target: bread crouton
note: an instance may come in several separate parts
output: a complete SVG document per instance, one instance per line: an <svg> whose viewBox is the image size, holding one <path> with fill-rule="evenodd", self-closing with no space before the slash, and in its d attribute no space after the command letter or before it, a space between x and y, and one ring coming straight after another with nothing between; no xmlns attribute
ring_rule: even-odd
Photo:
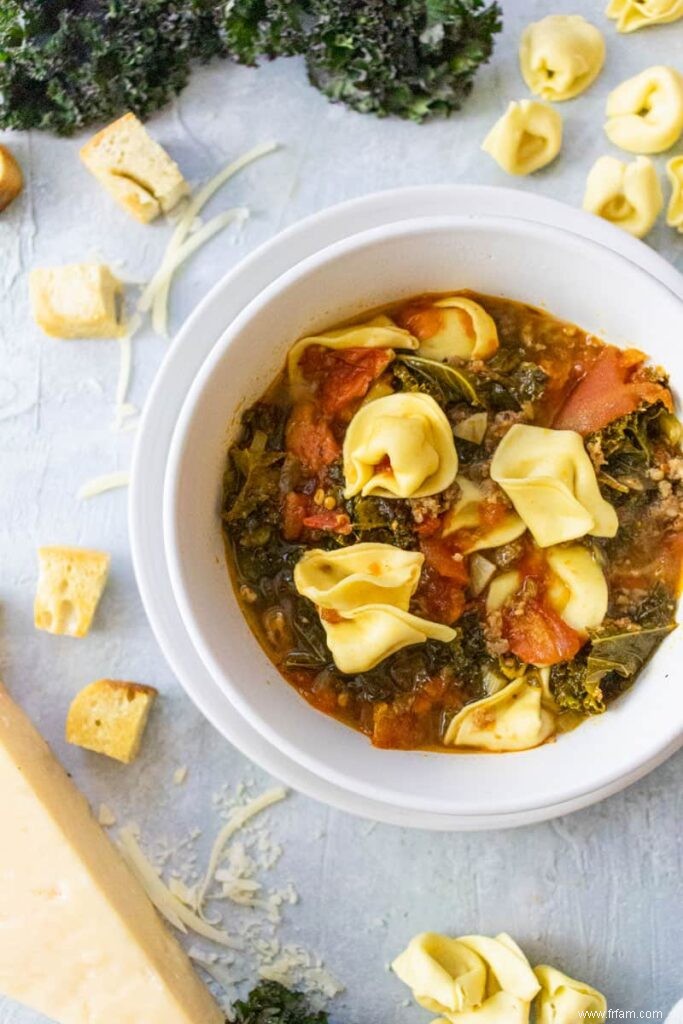
<svg viewBox="0 0 683 1024"><path fill-rule="evenodd" d="M138 754L148 717L157 692L155 688L131 682L106 679L100 679L88 685L76 695L69 709L66 725L66 738L68 742L105 755L125 763L131 763Z"/></svg>
<svg viewBox="0 0 683 1024"><path fill-rule="evenodd" d="M30 292L33 316L37 324L50 336L66 339L89 338L112 338L121 336L125 331L121 321L122 285L105 264L72 264L49 268L35 268L30 275Z"/></svg>
<svg viewBox="0 0 683 1024"><path fill-rule="evenodd" d="M176 164L166 152L148 133L137 117L133 113L128 113L100 131L81 148L80 156L83 163L117 202L141 223L149 223L162 212L169 212L188 191L189 187Z"/></svg>
<svg viewBox="0 0 683 1024"><path fill-rule="evenodd" d="M6 208L19 194L23 187L23 176L18 163L10 151L0 144L0 212Z"/></svg>
<svg viewBox="0 0 683 1024"><path fill-rule="evenodd" d="M93 550L53 546L38 548L40 570L34 605L34 623L37 628L54 634L82 637L87 634L107 579L110 561L109 554Z"/></svg>

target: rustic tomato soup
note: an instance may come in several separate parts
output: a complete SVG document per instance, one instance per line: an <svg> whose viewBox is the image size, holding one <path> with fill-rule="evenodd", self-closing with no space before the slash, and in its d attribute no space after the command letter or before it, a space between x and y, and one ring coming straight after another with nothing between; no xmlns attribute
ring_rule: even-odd
<svg viewBox="0 0 683 1024"><path fill-rule="evenodd" d="M681 433L665 371L649 364L643 352L618 349L534 307L490 296L464 292L418 297L292 344L284 370L260 400L246 411L226 465L223 518L229 564L238 599L250 626L282 676L313 707L366 734L376 747L513 752L537 746L589 716L602 713L629 686L674 625L683 544L683 461L679 449Z"/></svg>

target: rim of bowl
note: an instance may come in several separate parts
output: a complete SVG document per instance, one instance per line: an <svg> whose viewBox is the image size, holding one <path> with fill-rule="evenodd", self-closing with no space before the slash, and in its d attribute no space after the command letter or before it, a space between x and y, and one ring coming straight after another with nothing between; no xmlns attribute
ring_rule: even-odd
<svg viewBox="0 0 683 1024"><path fill-rule="evenodd" d="M683 303L671 290L648 271L604 245L567 229L511 216L471 214L407 218L359 232L316 251L279 276L247 304L216 342L192 382L179 414L171 441L164 479L163 516L164 545L173 594L191 642L225 697L258 733L307 770L322 776L334 785L363 797L401 808L467 816L516 814L578 799L614 783L683 739L683 723L673 722L646 746L641 746L628 764L599 772L599 764L590 785L579 784L556 793L551 800L520 796L478 811L464 810L450 801L403 795L359 781L350 786L348 778L282 736L270 722L255 711L233 683L230 673L205 640L202 624L196 615L184 581L184 573L179 553L175 509L178 475L187 431L216 365L248 322L276 296L319 267L349 253L373 245L377 240L429 231L451 231L457 227L501 227L521 237L562 238L565 246L601 253L604 259L615 261L646 279L651 289L683 311ZM426 758L445 757L441 752L417 751ZM458 756L481 758L481 752L466 752ZM289 685L273 665L279 681ZM388 755L416 752L386 751ZM591 727L588 721L581 728Z"/></svg>

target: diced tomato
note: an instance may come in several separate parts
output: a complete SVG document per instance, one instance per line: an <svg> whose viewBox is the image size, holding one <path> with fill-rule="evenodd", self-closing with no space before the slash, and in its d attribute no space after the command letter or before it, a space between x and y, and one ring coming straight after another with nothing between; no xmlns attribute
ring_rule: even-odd
<svg viewBox="0 0 683 1024"><path fill-rule="evenodd" d="M282 531L284 539L288 541L294 541L299 539L304 527L304 520L310 510L310 498L306 495L294 492L290 492L285 495L282 512Z"/></svg>
<svg viewBox="0 0 683 1024"><path fill-rule="evenodd" d="M373 713L371 739L374 746L387 749L409 749L414 747L424 740L428 724L411 710L400 710L390 704L378 703L373 706Z"/></svg>
<svg viewBox="0 0 683 1024"><path fill-rule="evenodd" d="M400 326L407 330L420 341L425 341L431 338L443 328L444 324L443 311L428 303L410 303L397 314L396 319Z"/></svg>
<svg viewBox="0 0 683 1024"><path fill-rule="evenodd" d="M458 620L464 611L466 601L463 581L441 575L428 563L423 569L415 596L415 601L420 613L430 620L450 625Z"/></svg>
<svg viewBox="0 0 683 1024"><path fill-rule="evenodd" d="M314 474L318 474L327 466L336 460L340 454L340 447L329 425L316 409L312 402L304 402L295 405L289 418L286 430L286 449L300 461L304 469Z"/></svg>
<svg viewBox="0 0 683 1024"><path fill-rule="evenodd" d="M570 429L586 435L602 428L615 419L633 412L641 405L662 402L670 411L674 407L669 389L656 382L638 378L637 372L644 359L642 354L633 350L622 351L613 346L606 346L588 371L570 393L554 419L553 426L557 429Z"/></svg>
<svg viewBox="0 0 683 1024"><path fill-rule="evenodd" d="M440 517L428 516L420 523L415 526L415 530L418 535L425 538L432 537L440 532L442 525Z"/></svg>
<svg viewBox="0 0 683 1024"><path fill-rule="evenodd" d="M564 622L557 613L539 600L531 599L525 602L522 609L515 609L503 613L503 635L510 645L510 650L523 662L536 665L547 666L570 660L576 655L583 645L584 641L581 636Z"/></svg>
<svg viewBox="0 0 683 1024"><path fill-rule="evenodd" d="M354 401L364 397L372 384L383 372L394 357L393 350L355 347L344 349L335 349L312 344L305 351L300 362L301 371L308 380L315 382L317 398L323 412L328 416L334 417Z"/></svg>
<svg viewBox="0 0 683 1024"><path fill-rule="evenodd" d="M452 537L447 538L427 537L423 536L420 541L420 548L425 557L426 563L440 575L456 581L465 586L469 579L469 574L464 557L458 550L455 542Z"/></svg>
<svg viewBox="0 0 683 1024"><path fill-rule="evenodd" d="M313 529L333 532L342 535L347 535L351 533L352 529L351 521L346 513L340 513L334 510L324 510L308 516L303 520L303 525L309 529Z"/></svg>

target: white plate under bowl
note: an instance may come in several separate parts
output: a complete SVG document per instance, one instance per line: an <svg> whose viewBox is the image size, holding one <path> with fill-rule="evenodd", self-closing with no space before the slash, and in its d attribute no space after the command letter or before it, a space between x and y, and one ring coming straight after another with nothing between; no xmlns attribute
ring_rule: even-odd
<svg viewBox="0 0 683 1024"><path fill-rule="evenodd" d="M442 216L401 222L354 235L309 257L274 282L242 311L204 363L181 410L169 455L164 496L164 535L173 591L192 642L224 693L253 728L309 772L357 795L404 809L456 815L508 814L566 802L629 774L677 738L683 724L683 691L669 686L681 643L680 633L667 640L633 689L606 714L538 749L495 757L466 752L455 758L432 752L377 750L359 733L314 710L283 682L251 633L228 582L220 520L221 495L227 448L240 429L240 412L258 398L283 365L287 351L299 336L314 334L362 312L419 293L463 287L541 305L616 344L648 349L657 362L667 362L674 384L683 380L683 354L676 349L683 317L683 304L660 282L618 254L564 230L510 218Z"/></svg>
<svg viewBox="0 0 683 1024"><path fill-rule="evenodd" d="M225 278L203 302L178 337L159 374L149 400L136 451L130 509L132 544L137 577L148 614L162 648L191 696L217 727L249 756L293 786L341 808L389 822L431 828L458 829L505 827L548 818L591 803L635 780L666 757L679 744L676 736L667 747L646 751L636 765L621 776L569 800L510 813L460 814L439 813L422 807L404 808L350 792L302 767L249 726L229 702L199 660L184 629L170 591L160 536L160 493L170 435L183 398L202 358L245 302L282 271L328 243L367 226L421 213L505 213L514 208L515 214L539 222L561 224L612 246L664 279L671 288L681 291L681 280L672 268L647 248L601 222L556 203L517 192L471 187L433 187L407 190L359 199L318 215L294 227L266 245ZM593 722L582 728L590 731Z"/></svg>

